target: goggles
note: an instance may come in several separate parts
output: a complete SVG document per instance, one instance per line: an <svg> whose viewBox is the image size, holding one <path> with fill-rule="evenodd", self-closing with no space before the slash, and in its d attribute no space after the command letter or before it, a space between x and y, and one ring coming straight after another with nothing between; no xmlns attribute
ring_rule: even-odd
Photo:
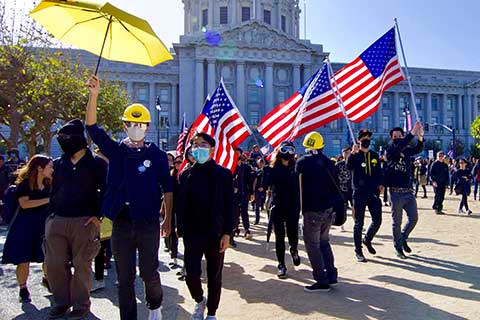
<svg viewBox="0 0 480 320"><path fill-rule="evenodd" d="M143 129L147 129L148 127L148 123L131 122L127 121L123 123L125 123L125 124L128 128L135 127Z"/></svg>
<svg viewBox="0 0 480 320"><path fill-rule="evenodd" d="M206 142L202 142L198 144L192 144L192 150L195 150L201 148L208 148L212 147Z"/></svg>
<svg viewBox="0 0 480 320"><path fill-rule="evenodd" d="M287 153L290 154L295 154L295 147L291 146L286 145L288 146L283 146L279 149L280 153L287 154Z"/></svg>

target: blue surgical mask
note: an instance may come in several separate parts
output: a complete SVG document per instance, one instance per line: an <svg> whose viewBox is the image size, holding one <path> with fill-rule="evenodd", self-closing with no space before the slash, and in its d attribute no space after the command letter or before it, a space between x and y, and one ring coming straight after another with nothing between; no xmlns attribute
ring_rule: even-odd
<svg viewBox="0 0 480 320"><path fill-rule="evenodd" d="M210 148L205 148L202 147L192 150L192 155L198 163L203 164L208 161L208 160L210 156Z"/></svg>

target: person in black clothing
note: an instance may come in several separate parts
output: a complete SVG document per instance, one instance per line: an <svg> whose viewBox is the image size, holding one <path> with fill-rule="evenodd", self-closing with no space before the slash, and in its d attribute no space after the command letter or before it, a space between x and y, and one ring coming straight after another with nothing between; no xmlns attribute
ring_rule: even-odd
<svg viewBox="0 0 480 320"><path fill-rule="evenodd" d="M414 156L423 150L423 128L421 122L417 121L411 131L404 136L404 132L402 128L398 127L393 128L390 132L392 143L387 147L386 152L387 163L385 173L385 186L389 187L391 204L392 220L392 227L394 246L397 257L404 259L406 258L404 251L410 253L411 249L408 245L407 240L409 235L413 230L418 220L417 202L413 190L413 164L411 160ZM401 230L403 210L405 210L407 215L407 224ZM415 134L418 138L417 146L409 146Z"/></svg>
<svg viewBox="0 0 480 320"><path fill-rule="evenodd" d="M4 218L3 214L4 206L4 196L6 191L10 185L10 177L11 173L9 168L3 163L5 163L5 159L3 155L0 155L0 223L3 222L3 218Z"/></svg>
<svg viewBox="0 0 480 320"><path fill-rule="evenodd" d="M298 241L299 213L300 209L299 198L299 190L298 181L295 175L295 148L293 144L285 141L281 143L279 147L274 155L274 159L271 166L272 168L265 182L265 189L271 189L271 197L270 218L273 222L273 226L275 235L275 244L278 263L278 278L285 279L287 275L287 269L285 263L285 228L290 247L290 251L294 265L297 266L300 264L300 258L298 254Z"/></svg>
<svg viewBox="0 0 480 320"><path fill-rule="evenodd" d="M427 192L426 188L427 182L427 172L428 170L426 160L420 157L416 159L415 168L415 179L416 183L415 190L415 196L417 196L419 189L420 185L421 186L423 190L423 194L424 194L422 198L427 198Z"/></svg>
<svg viewBox="0 0 480 320"><path fill-rule="evenodd" d="M338 281L337 277L338 273L334 265L334 258L329 239L329 231L334 219L334 209L338 200L343 207L344 201L341 197L341 192L338 186L338 181L335 176L335 168L333 162L324 155L322 151L324 147L323 137L317 132L314 131L307 134L304 139L303 145L306 149L307 154L299 159L296 165L296 172L300 187L301 210L303 215L304 222L303 231L303 236L307 253L313 270L312 272L315 283L309 286L304 287L304 291L309 292L326 291L330 291L330 285L335 285Z"/></svg>
<svg viewBox="0 0 480 320"><path fill-rule="evenodd" d="M445 160L445 154L442 150L437 153L437 159L432 165L430 172L430 177L434 191L434 200L432 208L434 209L436 214L443 214L443 203L445 196L446 189L448 185L450 180L449 175L449 168Z"/></svg>
<svg viewBox="0 0 480 320"><path fill-rule="evenodd" d="M255 192L254 196L255 212L255 225L259 224L260 218L260 211L264 209L265 202L266 196L266 192L264 188L264 181L266 173L265 170L265 163L263 159L258 159L257 162L258 169L255 173L255 178L253 184L253 188Z"/></svg>
<svg viewBox="0 0 480 320"><path fill-rule="evenodd" d="M179 188L178 172L183 161L181 156L179 156L174 159L173 164L173 170L172 168L171 173L173 188L173 200L172 211L171 226L171 230L176 230L176 217L175 213L176 207L176 199L178 198ZM170 252L170 256L172 260L169 265L173 270L179 267L177 262L178 252L178 238L176 232L171 232L167 239L169 244L168 247Z"/></svg>
<svg viewBox="0 0 480 320"><path fill-rule="evenodd" d="M339 161L335 164L335 174L336 178L339 182L339 187L342 193L343 198L345 202L345 206L346 208L353 203L352 175L350 170L347 168L346 161L350 156L352 151L351 147L347 147L342 150L343 159ZM345 231L343 224L341 227L341 232Z"/></svg>
<svg viewBox="0 0 480 320"><path fill-rule="evenodd" d="M471 170L467 168L467 159L463 158L459 160L459 164L460 168L456 171L454 175L455 187L455 191L457 194L461 194L462 197L459 205L458 214L466 213L469 215L473 212L469 209L468 202L468 197L471 191L471 183L472 177ZM462 210L465 208L466 212Z"/></svg>
<svg viewBox="0 0 480 320"><path fill-rule="evenodd" d="M248 163L246 158L243 154L243 150L237 147L236 152L238 162L233 175L235 213L236 221L235 220L236 233L239 234L239 230L238 226L240 218L241 217L244 230L244 237L251 240L252 236L250 229L250 225L248 211L249 198L252 193L252 184L253 180L251 175L252 169ZM231 240L232 246L235 246L234 238L233 232L232 234Z"/></svg>
<svg viewBox="0 0 480 320"><path fill-rule="evenodd" d="M480 159L475 159L475 157L473 161L474 165L472 170L472 174L474 183L474 190L473 194L474 200L477 200L477 193L480 182ZM479 200L480 198L480 193L479 195Z"/></svg>
<svg viewBox="0 0 480 320"><path fill-rule="evenodd" d="M379 196L383 189L383 176L379 156L375 151L369 150L372 134L369 130L363 129L358 134L358 144L354 144L352 153L347 161L347 168L352 171L353 183L354 221L354 239L356 259L360 262L367 262L362 250L362 242L367 248L370 254L376 254L376 250L373 247L371 242L381 226L382 220L382 204ZM365 210L367 205L371 216L372 221L365 236L362 241L362 236L365 214Z"/></svg>
<svg viewBox="0 0 480 320"><path fill-rule="evenodd" d="M34 155L25 167L19 170L16 185L15 195L18 208L18 212L15 219L12 223L8 233L3 251L2 264L12 264L16 265L16 275L18 284L20 289L19 294L19 299L23 304L31 301L29 292L27 288L27 284L30 262L43 263L42 268L44 272L44 277L42 282L48 289L48 283L42 248L45 230L45 223L49 213L48 206L50 198L50 191L53 168L53 162L51 158L41 155Z"/></svg>
<svg viewBox="0 0 480 320"><path fill-rule="evenodd" d="M106 162L99 157L93 155L87 147L87 141L84 134L84 127L81 121L77 119L67 123L58 131L57 139L64 153L61 157L55 160L50 208L51 215L47 220L45 230L45 259L47 270L49 274L49 282L55 304L48 314L52 318L62 317L73 305L73 311L68 314L70 318L79 319L87 315L90 308L90 292L93 281L91 267L92 260L97 254L100 248L100 239L101 197L105 189L107 166ZM72 276L70 261L73 263L74 271Z"/></svg>
<svg viewBox="0 0 480 320"><path fill-rule="evenodd" d="M176 202L177 230L179 236L183 236L185 249L186 282L192 298L197 302L191 319L203 319L206 306L208 310L207 319L214 319L220 300L224 254L229 245L230 238L233 228L234 215L233 210L233 181L231 172L215 163L212 157L215 146L215 140L209 135L199 132L192 140L192 154L196 161L194 165L183 171L180 177L179 193ZM202 265L201 261L205 254L208 286L208 296L205 300L201 282Z"/></svg>

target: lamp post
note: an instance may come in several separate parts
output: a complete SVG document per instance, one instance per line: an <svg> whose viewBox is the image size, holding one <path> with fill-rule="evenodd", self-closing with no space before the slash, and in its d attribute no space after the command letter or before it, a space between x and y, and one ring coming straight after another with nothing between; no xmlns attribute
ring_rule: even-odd
<svg viewBox="0 0 480 320"><path fill-rule="evenodd" d="M452 144L452 148L454 157L456 157L456 132L455 128L448 126L444 124L438 123L431 123L428 125L433 126L438 126L442 127L448 131L452 134L452 140L453 138Z"/></svg>
<svg viewBox="0 0 480 320"><path fill-rule="evenodd" d="M160 115L161 109L160 98L158 95L156 98L156 107L155 105L157 112L157 146L160 147Z"/></svg>

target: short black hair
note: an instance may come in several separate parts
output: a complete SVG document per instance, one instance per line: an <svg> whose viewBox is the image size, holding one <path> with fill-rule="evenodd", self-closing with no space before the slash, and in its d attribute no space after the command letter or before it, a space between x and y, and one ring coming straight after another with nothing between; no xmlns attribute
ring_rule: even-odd
<svg viewBox="0 0 480 320"><path fill-rule="evenodd" d="M393 135L393 132L396 131L400 131L402 134L403 136L405 133L403 129L404 128L399 127L395 127L391 130L390 131L390 137L394 136Z"/></svg>
<svg viewBox="0 0 480 320"><path fill-rule="evenodd" d="M235 151L237 151L241 153L242 155L243 153L243 149L242 149L239 147L237 147Z"/></svg>
<svg viewBox="0 0 480 320"><path fill-rule="evenodd" d="M192 144L194 140L198 137L199 137L206 141L211 147L215 147L216 143L215 144L215 139L211 136L205 133L196 133L192 138L190 141L191 145Z"/></svg>

